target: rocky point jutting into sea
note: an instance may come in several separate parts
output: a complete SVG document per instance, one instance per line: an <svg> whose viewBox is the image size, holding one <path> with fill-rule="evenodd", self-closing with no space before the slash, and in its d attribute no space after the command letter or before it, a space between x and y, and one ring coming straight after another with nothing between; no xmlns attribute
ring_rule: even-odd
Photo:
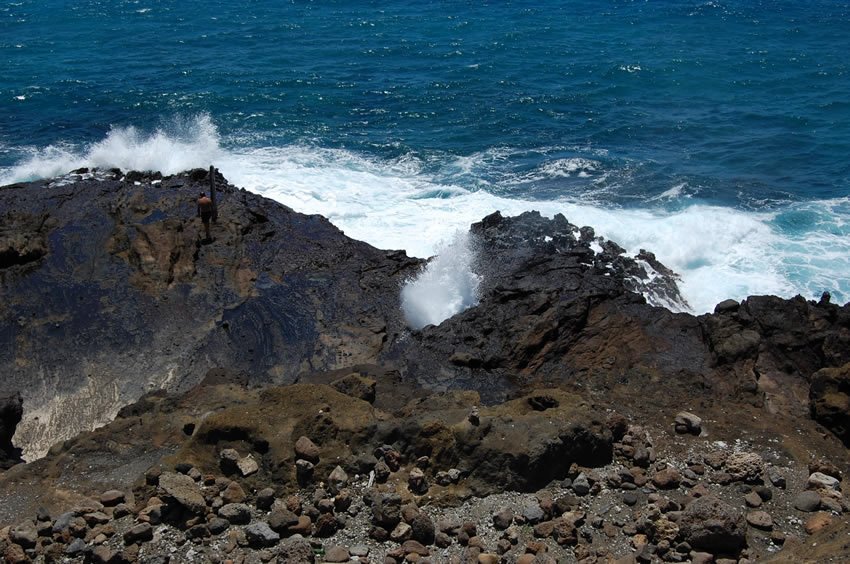
<svg viewBox="0 0 850 564"><path fill-rule="evenodd" d="M231 185L217 174L219 214L209 243L195 214L195 198L211 181L205 169L171 176L114 170L80 170L62 178L0 187L0 461L0 550L8 562L659 562L848 561L848 503L842 492L850 442L850 305L762 295L720 303L712 314L693 316L650 304L682 304L674 274L647 249L636 256L559 215L549 219L531 211L513 218L494 213L471 226L479 303L438 324L412 331L403 317L399 292L428 262L350 239L321 216L309 216Z"/></svg>

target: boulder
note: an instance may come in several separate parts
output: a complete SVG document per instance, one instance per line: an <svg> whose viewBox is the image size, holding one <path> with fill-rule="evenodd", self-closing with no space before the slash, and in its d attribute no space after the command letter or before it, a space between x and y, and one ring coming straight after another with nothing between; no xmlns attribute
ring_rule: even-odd
<svg viewBox="0 0 850 564"><path fill-rule="evenodd" d="M743 513L737 509L715 497L711 495L699 498L688 504L683 512L679 522L680 532L684 540L694 549L709 551L713 553L726 553L735 554L746 545L746 523Z"/></svg>
<svg viewBox="0 0 850 564"><path fill-rule="evenodd" d="M192 513L199 515L203 515L207 509L205 500L197 483L188 476L172 472L163 472L159 478L159 488L169 497Z"/></svg>
<svg viewBox="0 0 850 564"><path fill-rule="evenodd" d="M764 467L764 463L760 455L750 452L736 452L729 455L726 461L726 471L734 481L756 482L761 479Z"/></svg>

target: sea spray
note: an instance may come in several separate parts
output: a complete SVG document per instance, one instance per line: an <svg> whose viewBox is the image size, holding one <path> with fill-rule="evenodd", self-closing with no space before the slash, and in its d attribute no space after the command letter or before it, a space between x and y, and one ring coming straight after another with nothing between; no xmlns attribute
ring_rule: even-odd
<svg viewBox="0 0 850 564"><path fill-rule="evenodd" d="M438 253L419 274L405 284L401 291L402 307L407 322L415 330L430 324L435 325L478 303L478 291L480 283L480 276L474 272L475 252L471 234L457 230L451 240L444 244L438 249Z"/></svg>
<svg viewBox="0 0 850 564"><path fill-rule="evenodd" d="M199 167L205 168L216 162L221 156L218 130L208 114L201 114L187 118L175 116L153 131L145 131L134 126L112 127L103 139L83 147L65 143L39 148L28 148L24 151L27 155L19 163L0 172L0 185L58 176L81 167L118 168L123 170L158 171L168 175Z"/></svg>

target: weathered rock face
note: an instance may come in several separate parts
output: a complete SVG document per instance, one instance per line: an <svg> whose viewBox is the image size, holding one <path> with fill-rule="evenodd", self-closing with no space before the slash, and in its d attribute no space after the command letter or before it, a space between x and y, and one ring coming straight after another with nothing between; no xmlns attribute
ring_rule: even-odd
<svg viewBox="0 0 850 564"><path fill-rule="evenodd" d="M838 368L824 368L815 373L812 378L809 396L812 417L836 434L846 446L850 447L850 362Z"/></svg>
<svg viewBox="0 0 850 564"><path fill-rule="evenodd" d="M808 418L809 380L816 370L850 362L850 306L762 297L720 304L715 314L697 317L652 306L638 291L655 303L684 307L674 275L646 251L629 258L617 244L597 237L589 227L578 228L559 215L549 220L532 211L510 219L496 213L472 226L482 278L480 304L436 326L407 331L399 307L399 285L424 263L401 252L381 251L347 238L322 217L301 215L277 203L233 187L219 176L219 215L210 244L204 244L193 201L207 187L208 171L196 171L171 177L105 172L95 178L32 183L0 188L1 217L0 248L14 250L0 266L4 300L0 301L0 393L21 393L24 409L14 440L32 458L54 443L112 419L121 407L156 389L182 393L197 384L286 384L331 370L335 387L391 412L415 395L470 389L485 406L500 403L537 387L555 387L579 393L584 400L634 410L680 409L682 401L731 398ZM350 376L358 364L376 365L393 379L399 405L387 406L387 394L375 394L369 377ZM505 476L530 474L504 460Z"/></svg>
<svg viewBox="0 0 850 564"><path fill-rule="evenodd" d="M158 175L103 173L96 179L62 180L15 185L0 189L0 280L4 297L0 304L0 393L21 392L25 411L15 439L29 458L40 455L53 443L112 419L119 408L153 389L184 390L198 383L208 371L221 366L246 382L293 382L299 373L348 366L377 359L385 340L404 328L398 308L398 282L417 262L401 252L384 252L348 238L321 216L304 216L259 196L238 190L218 177L219 216L212 228L214 242L205 245L194 202L199 192L208 189L208 172L196 171L163 179Z"/></svg>
<svg viewBox="0 0 850 564"><path fill-rule="evenodd" d="M22 404L22 399L19 393L15 393L4 397L0 396L0 469L6 469L17 463L21 462L20 454L21 450L15 447L12 441L16 428L21 419L23 411Z"/></svg>

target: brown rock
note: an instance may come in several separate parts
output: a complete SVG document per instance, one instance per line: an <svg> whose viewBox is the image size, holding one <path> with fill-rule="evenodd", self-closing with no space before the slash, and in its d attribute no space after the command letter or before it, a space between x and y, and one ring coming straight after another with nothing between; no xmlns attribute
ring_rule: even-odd
<svg viewBox="0 0 850 564"><path fill-rule="evenodd" d="M760 507L763 503L762 499L757 492L753 491L745 495L744 499L747 506L752 508L756 508Z"/></svg>
<svg viewBox="0 0 850 564"><path fill-rule="evenodd" d="M325 551L324 562L337 563L349 562L350 557L349 549L343 546L333 545Z"/></svg>
<svg viewBox="0 0 850 564"><path fill-rule="evenodd" d="M706 496L695 500L688 505L683 512L679 524L683 539L690 544L693 548L723 552L735 553L742 547L746 545L746 522L742 513L735 508L713 496Z"/></svg>
<svg viewBox="0 0 850 564"><path fill-rule="evenodd" d="M773 521L770 515L764 511L755 511L747 514L746 519L749 524L754 527L763 530L772 530L773 526Z"/></svg>
<svg viewBox="0 0 850 564"><path fill-rule="evenodd" d="M112 507L124 502L125 500L125 495L123 491L117 490L109 490L100 495L100 502L106 507Z"/></svg>
<svg viewBox="0 0 850 564"><path fill-rule="evenodd" d="M678 487L681 481L681 475L679 471L671 466L665 469L655 473L652 478L653 484L657 487L663 489L673 489Z"/></svg>
<svg viewBox="0 0 850 564"><path fill-rule="evenodd" d="M314 464L318 463L320 454L320 450L318 446L306 436L302 436L295 442L294 449L296 458L306 460Z"/></svg>
<svg viewBox="0 0 850 564"><path fill-rule="evenodd" d="M816 533L829 525L833 522L833 517L827 513L823 512L818 512L811 516L806 522L804 526L806 532L811 535Z"/></svg>
<svg viewBox="0 0 850 564"><path fill-rule="evenodd" d="M221 492L221 497L226 504L233 503L240 503L244 502L247 496L241 486L237 482L233 481Z"/></svg>
<svg viewBox="0 0 850 564"><path fill-rule="evenodd" d="M402 543L401 548L405 554L417 554L421 556L429 556L430 554L429 550L419 542L414 540L407 540Z"/></svg>
<svg viewBox="0 0 850 564"><path fill-rule="evenodd" d="M302 515L298 517L298 522L287 529L290 534L299 534L303 536L308 536L312 534L312 522L310 518L306 515Z"/></svg>

